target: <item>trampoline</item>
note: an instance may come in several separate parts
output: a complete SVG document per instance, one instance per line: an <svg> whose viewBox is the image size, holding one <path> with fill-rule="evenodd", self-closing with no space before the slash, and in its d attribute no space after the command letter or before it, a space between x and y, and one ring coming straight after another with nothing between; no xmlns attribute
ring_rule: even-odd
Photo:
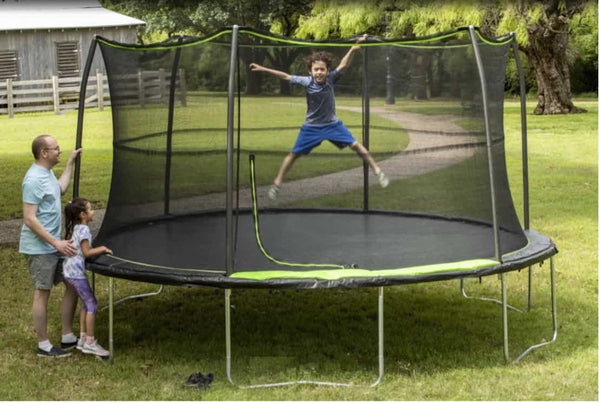
<svg viewBox="0 0 600 403"><path fill-rule="evenodd" d="M413 39L387 39L369 37L336 87L337 114L367 148L392 182L383 190L357 155L323 144L298 162L289 174L276 202L265 195L302 122L305 106L303 93L276 80L251 72L246 66L255 61L298 74L305 74L301 59L314 50L326 48L338 61L356 39L321 42L287 38L235 25L203 38L177 37L159 44L140 45L117 43L98 36L92 41L82 82L76 147L82 146L86 82L97 45L101 49L109 81L113 119L113 158L112 179L105 217L95 242L110 247L115 253L88 261L89 271L110 277L110 347L112 360L113 277L164 285L205 286L225 288L227 377L231 380L230 295L234 288L292 288L379 287L378 301L379 373L375 385L383 379L383 286L458 279L465 297L463 279L499 274L501 280L504 356L509 362L505 272L529 268L531 285L531 265L550 259L553 340L530 347L515 360L556 339L553 256L558 252L552 240L530 228L524 83L514 35L486 39L475 27L461 28L430 37ZM523 225L514 207L504 149L503 107L505 69L512 50L521 79ZM80 161L75 167L74 194L79 194Z"/></svg>

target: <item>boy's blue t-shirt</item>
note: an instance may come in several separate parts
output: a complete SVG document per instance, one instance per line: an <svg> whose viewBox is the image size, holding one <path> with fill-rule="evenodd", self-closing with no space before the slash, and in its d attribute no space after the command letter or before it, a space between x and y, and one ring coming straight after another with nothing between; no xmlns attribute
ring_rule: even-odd
<svg viewBox="0 0 600 403"><path fill-rule="evenodd" d="M307 107L305 125L316 126L322 126L331 124L338 121L335 112L335 103L334 86L341 75L336 68L327 75L324 85L317 83L312 76L302 76L290 75L290 84L302 85L306 89Z"/></svg>
<svg viewBox="0 0 600 403"><path fill-rule="evenodd" d="M34 163L27 172L22 183L22 199L24 203L33 204L38 206L36 216L44 228L53 236L59 240L61 236L61 193L60 184L51 169L47 169ZM39 254L48 254L55 253L56 249L52 246L38 237L25 223L22 227L19 248L19 252L32 255Z"/></svg>

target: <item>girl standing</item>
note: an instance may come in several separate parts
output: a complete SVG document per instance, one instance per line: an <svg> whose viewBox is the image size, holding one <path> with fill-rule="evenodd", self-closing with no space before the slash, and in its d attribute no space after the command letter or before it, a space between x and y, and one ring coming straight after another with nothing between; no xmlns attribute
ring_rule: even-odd
<svg viewBox="0 0 600 403"><path fill-rule="evenodd" d="M85 259L108 253L112 254L111 250L103 246L92 248L92 238L88 223L93 220L94 212L89 201L83 198L76 198L68 202L64 210L66 233L66 239L71 239L77 248L77 254L66 258L63 265L63 275L66 281L73 286L82 302L80 321L80 337L76 348L84 353L105 357L111 354L100 345L95 338L95 316L98 305L85 273Z"/></svg>

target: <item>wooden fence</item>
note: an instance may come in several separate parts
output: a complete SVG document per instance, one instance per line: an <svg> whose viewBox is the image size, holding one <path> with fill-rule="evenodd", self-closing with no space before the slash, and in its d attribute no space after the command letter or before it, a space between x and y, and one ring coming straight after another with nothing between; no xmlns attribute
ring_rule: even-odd
<svg viewBox="0 0 600 403"><path fill-rule="evenodd" d="M11 119L16 112L47 111L53 110L57 115L78 108L81 77L61 78L54 76L49 79L38 80L16 81L9 79L0 81L0 114L8 114ZM131 74L115 77L116 89L120 104L138 104L141 108L150 103L168 103L171 73L161 69L154 71L140 70L135 74ZM86 107L97 107L100 111L106 106L111 105L110 94L107 77L100 73L88 78L85 103ZM176 79L176 99L180 101L182 106L186 106L186 91L185 70L179 69Z"/></svg>

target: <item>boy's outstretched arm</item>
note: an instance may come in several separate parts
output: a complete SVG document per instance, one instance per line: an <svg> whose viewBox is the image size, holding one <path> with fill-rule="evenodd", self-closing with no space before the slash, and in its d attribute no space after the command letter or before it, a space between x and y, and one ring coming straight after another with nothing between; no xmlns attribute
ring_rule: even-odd
<svg viewBox="0 0 600 403"><path fill-rule="evenodd" d="M252 62L249 66L251 71L260 72L265 72L273 75L283 80L289 81L291 76L287 73L278 70L267 68L258 64Z"/></svg>
<svg viewBox="0 0 600 403"><path fill-rule="evenodd" d="M348 67L352 59L353 54L361 48L358 46L352 46L350 49L342 59L336 69L340 72L344 70L344 69ZM357 44L365 41L367 36L367 34L365 34L357 40Z"/></svg>

